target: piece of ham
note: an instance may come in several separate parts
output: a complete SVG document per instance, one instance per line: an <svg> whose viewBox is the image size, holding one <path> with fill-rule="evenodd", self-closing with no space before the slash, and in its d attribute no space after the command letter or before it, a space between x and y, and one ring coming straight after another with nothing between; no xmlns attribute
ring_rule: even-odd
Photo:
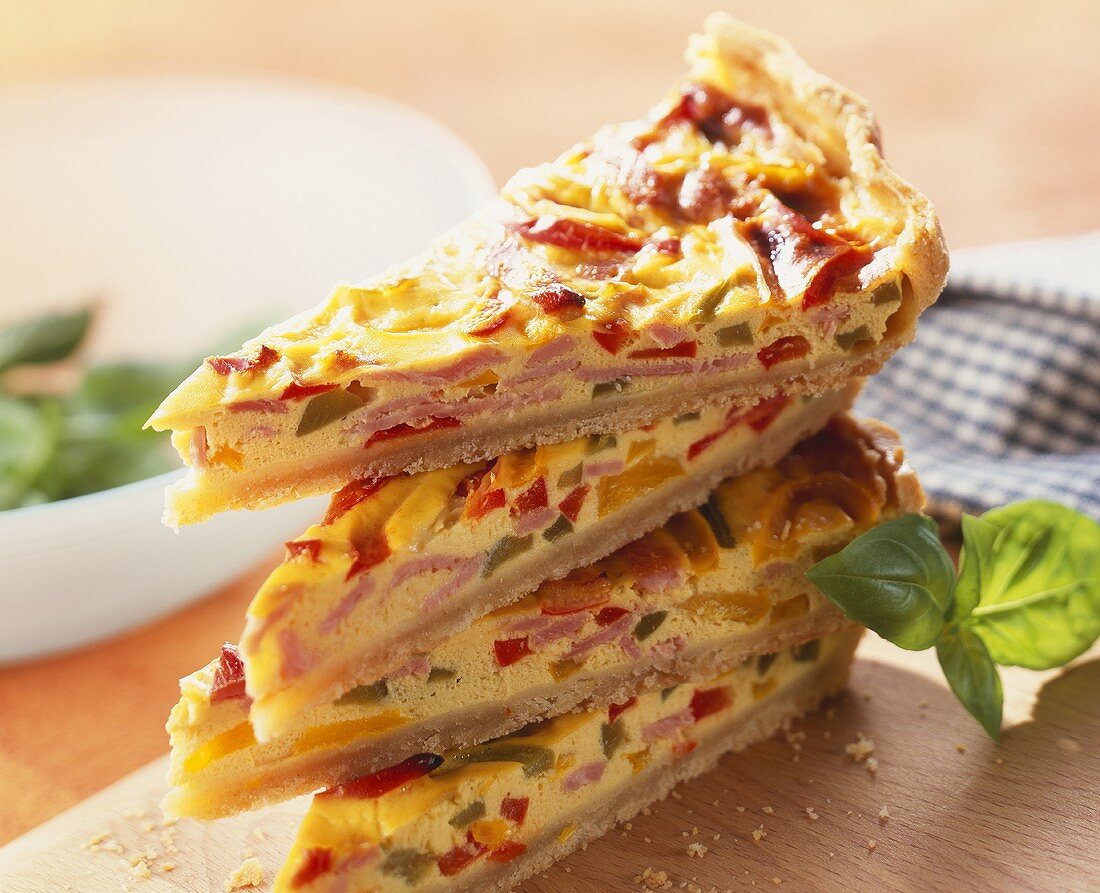
<svg viewBox="0 0 1100 893"><path fill-rule="evenodd" d="M651 743L660 739L676 737L680 730L694 724L694 717L690 708L686 707L679 711L654 722L644 727L641 732L642 740L647 743Z"/></svg>
<svg viewBox="0 0 1100 893"><path fill-rule="evenodd" d="M562 790L566 793L571 793L589 784L599 781L602 777L606 765L605 761L595 761L584 765L568 774L562 781Z"/></svg>
<svg viewBox="0 0 1100 893"><path fill-rule="evenodd" d="M326 616L319 627L324 635L331 635L340 625L358 606L362 601L373 593L375 589L375 582L373 577L368 574L360 577L354 586Z"/></svg>
<svg viewBox="0 0 1100 893"><path fill-rule="evenodd" d="M451 577L423 600L422 607L423 611L432 611L450 599L460 588L464 586L480 572L484 561L484 555L477 555L468 559L452 573Z"/></svg>
<svg viewBox="0 0 1100 893"><path fill-rule="evenodd" d="M571 660L584 656L594 649L617 639L631 629L634 619L632 614L627 614L619 618L599 631L579 641L564 655L564 659Z"/></svg>

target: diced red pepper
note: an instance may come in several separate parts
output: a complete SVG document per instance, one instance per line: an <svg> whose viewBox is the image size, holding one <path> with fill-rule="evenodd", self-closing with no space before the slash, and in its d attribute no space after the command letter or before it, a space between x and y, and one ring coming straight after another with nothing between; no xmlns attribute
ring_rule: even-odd
<svg viewBox="0 0 1100 893"><path fill-rule="evenodd" d="M760 401L748 410L741 419L756 432L761 432L767 428L791 401L790 396L782 393Z"/></svg>
<svg viewBox="0 0 1100 893"><path fill-rule="evenodd" d="M472 835L468 833L467 842L453 849L436 860L440 873L445 876L453 876L459 873L487 851L487 847L475 840Z"/></svg>
<svg viewBox="0 0 1100 893"><path fill-rule="evenodd" d="M361 541L354 544L355 557L345 577L345 581L349 580L361 573L379 564L393 554L384 530L376 530Z"/></svg>
<svg viewBox="0 0 1100 893"><path fill-rule="evenodd" d="M515 798L507 796L501 801L500 813L502 817L520 826L524 823L529 804L529 797Z"/></svg>
<svg viewBox="0 0 1100 893"><path fill-rule="evenodd" d="M506 863L525 853L527 849L526 845L518 841L506 840L490 853L488 857L490 861L501 863Z"/></svg>
<svg viewBox="0 0 1100 893"><path fill-rule="evenodd" d="M673 744L672 749L673 753L676 758L681 758L696 749L698 742L693 740L686 740L677 742Z"/></svg>
<svg viewBox="0 0 1100 893"><path fill-rule="evenodd" d="M681 252L681 241L677 238L670 238L668 239L658 240L654 245L657 252L668 255L679 255Z"/></svg>
<svg viewBox="0 0 1100 893"><path fill-rule="evenodd" d="M608 710L608 722L613 723L623 712L637 704L637 697L635 696L620 704L610 704Z"/></svg>
<svg viewBox="0 0 1100 893"><path fill-rule="evenodd" d="M594 327L593 337L599 345L613 355L617 354L630 339L633 334L627 321L622 316L609 321L597 322Z"/></svg>
<svg viewBox="0 0 1100 893"><path fill-rule="evenodd" d="M502 668L512 665L524 657L533 653L529 647L528 636L518 638L495 640L494 645L494 651L497 664Z"/></svg>
<svg viewBox="0 0 1100 893"><path fill-rule="evenodd" d="M602 609L597 613L594 619L599 626L607 626L630 613L628 610L620 606L610 606Z"/></svg>
<svg viewBox="0 0 1100 893"><path fill-rule="evenodd" d="M363 799L376 798L411 782L429 773L442 764L443 758L439 755L428 753L419 753L397 764L333 787L316 795L320 798L342 798Z"/></svg>
<svg viewBox="0 0 1100 893"><path fill-rule="evenodd" d="M514 505L514 514L521 516L540 508L548 507L548 496L545 478L539 477L530 487L515 498Z"/></svg>
<svg viewBox="0 0 1100 893"><path fill-rule="evenodd" d="M312 539L308 540L300 540L285 542L286 553L285 560L289 561L302 556L306 556L310 561L314 562L318 561L322 545L321 541L317 539Z"/></svg>
<svg viewBox="0 0 1100 893"><path fill-rule="evenodd" d="M628 354L628 358L639 359L653 359L678 357L685 358L694 358L697 354L697 342L692 340L686 340L670 347L664 348L650 348L633 351Z"/></svg>
<svg viewBox="0 0 1100 893"><path fill-rule="evenodd" d="M428 424L419 427L404 423L374 432L365 442L364 447L368 448L377 443L414 434L422 434L437 430L460 427L461 420L451 417L430 417Z"/></svg>
<svg viewBox="0 0 1100 893"><path fill-rule="evenodd" d="M642 243L628 236L600 226L566 218L541 217L516 224L513 228L528 240L580 252L607 252L633 254L642 249Z"/></svg>
<svg viewBox="0 0 1100 893"><path fill-rule="evenodd" d="M332 870L332 850L327 848L309 848L304 853L299 867L290 881L291 888L302 887Z"/></svg>
<svg viewBox="0 0 1100 893"><path fill-rule="evenodd" d="M491 511L503 507L506 503L506 497L503 489L497 488L483 491L479 489L470 494L467 498L464 510L465 516L474 520L478 520Z"/></svg>
<svg viewBox="0 0 1100 893"><path fill-rule="evenodd" d="M279 399L284 400L291 400L311 396L333 390L338 386L335 384L318 384L312 385L302 384L296 380L287 386L281 394Z"/></svg>
<svg viewBox="0 0 1100 893"><path fill-rule="evenodd" d="M392 475L373 478L364 478L350 482L333 495L322 524L329 525L358 504L373 495L392 479Z"/></svg>
<svg viewBox="0 0 1100 893"><path fill-rule="evenodd" d="M691 711L696 722L707 716L717 713L729 707L732 702L728 690L723 687L708 689L695 689L690 704Z"/></svg>
<svg viewBox="0 0 1100 893"><path fill-rule="evenodd" d="M574 318L584 309L586 302L584 296L560 283L539 288L530 295L535 302L544 312L560 314L565 317Z"/></svg>
<svg viewBox="0 0 1100 893"><path fill-rule="evenodd" d="M280 358L278 350L263 344L254 357L208 357L205 362L218 374L225 376L235 372L260 371L272 365Z"/></svg>
<svg viewBox="0 0 1100 893"><path fill-rule="evenodd" d="M809 353L811 347L809 342L804 336L796 335L780 338L758 351L757 358L766 370L778 364L800 358Z"/></svg>
<svg viewBox="0 0 1100 893"><path fill-rule="evenodd" d="M210 699L212 703L244 696L246 692L246 682L244 666L238 647L230 643L225 643L222 647L218 665L213 676L210 692Z"/></svg>
<svg viewBox="0 0 1100 893"><path fill-rule="evenodd" d="M571 523L576 523L586 498L590 490L589 484L581 484L572 490L558 505L559 510Z"/></svg>
<svg viewBox="0 0 1100 893"><path fill-rule="evenodd" d="M733 428L741 421L743 414L740 408L736 405L731 407L727 413L722 426L717 430L690 444L687 453L687 457L690 462L708 448L722 436Z"/></svg>

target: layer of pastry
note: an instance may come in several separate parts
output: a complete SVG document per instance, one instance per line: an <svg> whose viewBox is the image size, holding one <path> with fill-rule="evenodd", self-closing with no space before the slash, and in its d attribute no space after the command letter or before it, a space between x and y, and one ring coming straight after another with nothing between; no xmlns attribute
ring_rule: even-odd
<svg viewBox="0 0 1100 893"><path fill-rule="evenodd" d="M868 374L912 336L917 317L942 288L947 256L931 205L885 165L871 112L862 100L812 71L780 40L717 15L691 44L687 78L644 120L607 128L550 163L515 175L492 206L441 238L428 254L357 286L340 286L323 304L259 335L231 357L212 357L167 399L149 423L176 432L174 442L192 471L169 495L168 521L188 523L227 508L260 506L334 488L352 477L447 466L587 433L620 430L713 402L834 389L856 374Z"/></svg>
<svg viewBox="0 0 1100 893"><path fill-rule="evenodd" d="M165 806L174 813L210 818L315 790L385 766L416 750L461 747L512 731L535 718L555 715L585 705L626 701L641 691L719 672L753 655L817 637L842 625L844 617L804 578L805 569L875 523L921 507L921 493L888 431L872 423L837 419L777 464L721 483L701 510L684 512L609 556L488 615L388 677L353 689L333 702L300 715L284 734L260 745L253 733L240 665L232 651L181 682L182 697L168 723L173 748L170 793Z"/></svg>
<svg viewBox="0 0 1100 893"><path fill-rule="evenodd" d="M602 435L504 455L494 461L352 483L334 495L325 520L288 545L288 559L272 573L251 603L241 646L256 732L262 741L285 732L308 708L325 704L354 685L372 682L404 665L418 652L424 653L487 612L515 600L545 581L599 558L682 509L701 503L720 478L778 458L852 400L851 391L810 398L776 398L748 409L714 408L612 436Z"/></svg>
<svg viewBox="0 0 1100 893"><path fill-rule="evenodd" d="M418 754L394 766L316 795L274 888L278 891L367 891L389 893L507 889L666 794L675 783L710 768L722 753L770 735L783 724L842 686L860 632L846 631L750 662L719 676L643 695L631 703L549 719L511 736L462 750Z"/></svg>

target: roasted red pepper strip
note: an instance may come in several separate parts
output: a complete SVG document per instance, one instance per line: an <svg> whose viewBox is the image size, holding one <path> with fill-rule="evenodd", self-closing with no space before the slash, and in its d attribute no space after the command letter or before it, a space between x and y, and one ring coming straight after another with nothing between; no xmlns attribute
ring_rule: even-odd
<svg viewBox="0 0 1100 893"><path fill-rule="evenodd" d="M455 848L437 859L437 863L440 873L445 876L455 876L487 851L487 847L473 839L472 835L468 833L468 838L466 843Z"/></svg>
<svg viewBox="0 0 1100 893"><path fill-rule="evenodd" d="M495 640L494 645L494 653L497 664L502 668L512 665L524 657L533 653L529 647L528 636L518 638Z"/></svg>
<svg viewBox="0 0 1100 893"><path fill-rule="evenodd" d="M637 697L632 697L621 704L610 704L608 710L608 722L612 723L625 711L637 704Z"/></svg>
<svg viewBox="0 0 1100 893"><path fill-rule="evenodd" d="M593 338L603 348L613 355L617 354L633 335L628 322L624 319L619 317L609 321L598 322L594 325Z"/></svg>
<svg viewBox="0 0 1100 893"><path fill-rule="evenodd" d="M392 427L374 432L365 442L364 447L368 448L377 443L414 434L421 434L437 430L460 427L461 421L452 417L430 417L428 424L418 427L405 423L401 423Z"/></svg>
<svg viewBox="0 0 1100 893"><path fill-rule="evenodd" d="M323 521L325 525L331 524L341 516L358 504L368 498L390 481L392 476L373 478L365 478L350 482L332 496L330 503Z"/></svg>
<svg viewBox="0 0 1100 893"><path fill-rule="evenodd" d="M380 530L374 532L361 542L355 544L355 557L345 576L345 581L349 580L384 561L392 552L384 531Z"/></svg>
<svg viewBox="0 0 1100 893"><path fill-rule="evenodd" d="M273 364L280 358L278 350L263 344L254 357L208 357L205 362L218 374L225 376L235 372L258 371L265 369Z"/></svg>
<svg viewBox="0 0 1100 893"><path fill-rule="evenodd" d="M526 845L518 841L506 840L490 853L488 857L490 861L501 863L506 863L519 856L524 854L527 850Z"/></svg>
<svg viewBox="0 0 1100 893"><path fill-rule="evenodd" d="M559 510L571 523L576 523L590 488L588 484L581 484L572 490L558 505Z"/></svg>
<svg viewBox="0 0 1100 893"><path fill-rule="evenodd" d="M758 433L766 429L791 401L790 396L782 393L760 401L747 411L743 417L743 422Z"/></svg>
<svg viewBox="0 0 1100 893"><path fill-rule="evenodd" d="M297 399L322 393L333 390L338 386L335 384L324 384L308 385L295 381L284 389L280 396L280 400L288 400Z"/></svg>
<svg viewBox="0 0 1100 893"><path fill-rule="evenodd" d="M359 799L376 798L427 774L443 763L443 757L429 753L419 753L397 764L333 787L316 795L320 798L348 798Z"/></svg>
<svg viewBox="0 0 1100 893"><path fill-rule="evenodd" d="M226 642L222 647L220 659L212 680L209 699L213 703L245 696L246 691L246 683L244 665L237 646Z"/></svg>
<svg viewBox="0 0 1100 893"><path fill-rule="evenodd" d="M531 296L534 301L544 312L559 314L566 317L575 317L583 311L586 301L581 294L560 284L556 284L540 288L533 292Z"/></svg>
<svg viewBox="0 0 1100 893"><path fill-rule="evenodd" d="M607 626L631 612L626 609L618 606L610 606L602 609L597 613L594 619L599 626Z"/></svg>
<svg viewBox="0 0 1100 893"><path fill-rule="evenodd" d="M606 252L632 254L644 247L642 243L628 236L600 226L566 218L540 217L514 225L513 229L528 240L580 252Z"/></svg>
<svg viewBox="0 0 1100 893"><path fill-rule="evenodd" d="M332 870L332 850L327 848L310 848L304 852L300 866L290 881L291 888L302 887Z"/></svg>
<svg viewBox="0 0 1100 893"><path fill-rule="evenodd" d="M696 723L707 716L714 714L729 707L732 702L728 690L723 687L703 690L695 689L690 704L690 709Z"/></svg>
<svg viewBox="0 0 1100 893"><path fill-rule="evenodd" d="M545 478L539 477L529 488L516 497L513 506L515 516L522 516L534 510L548 506L548 496Z"/></svg>
<svg viewBox="0 0 1100 893"><path fill-rule="evenodd" d="M691 358L697 357L697 341L688 340L666 348L651 348L632 351L627 356L634 359L654 359L670 357Z"/></svg>
<svg viewBox="0 0 1100 893"><path fill-rule="evenodd" d="M809 341L804 336L798 335L781 337L758 351L757 358L766 370L778 364L800 358L808 354L811 348Z"/></svg>

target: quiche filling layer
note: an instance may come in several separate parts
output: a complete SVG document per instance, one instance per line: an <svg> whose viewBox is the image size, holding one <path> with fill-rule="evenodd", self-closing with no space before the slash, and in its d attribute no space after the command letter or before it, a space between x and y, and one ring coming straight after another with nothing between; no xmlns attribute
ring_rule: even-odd
<svg viewBox="0 0 1100 893"><path fill-rule="evenodd" d="M483 737L509 730L542 710L569 711L586 697L613 697L653 681L641 678L660 670L676 678L693 678L752 653L768 641L799 641L841 624L840 615L803 576L806 568L878 522L921 506L921 493L890 431L874 423L837 418L773 466L723 481L700 509L677 514L662 526L603 559L475 621L470 627L386 677L351 689L333 702L298 717L285 733L260 745L250 725L244 666L230 645L217 661L181 682L182 697L168 724L174 750L168 807L178 813L205 816L250 806L262 791L290 796L342 779L351 767L376 767L394 751L435 734L449 747L472 716Z"/></svg>
<svg viewBox="0 0 1100 893"><path fill-rule="evenodd" d="M765 69L730 58L716 34L709 33L692 43L690 75L644 119L606 128L549 163L517 173L485 211L441 237L427 254L356 286L340 285L323 304L261 334L232 356L211 357L153 414L152 427L175 430L174 442L193 474L172 491L170 521L192 522L224 508L283 500L393 456L402 469L457 462L461 455L426 457L431 443L463 444L467 454L506 424L526 430L527 443L546 441L553 420L584 420L603 432L616 429L615 413L631 404L634 424L659 416L657 397L691 402L754 386L754 395L821 390L829 368L834 388L868 355L875 365L911 337L917 315L941 289L947 261L933 211L882 162L871 115L855 97L809 127L787 85Z"/></svg>
<svg viewBox="0 0 1100 893"><path fill-rule="evenodd" d="M495 866L525 857L530 850L588 838L604 829L589 827L589 821L626 789L646 782L732 730L770 702L782 701L794 687L820 673L825 666L846 663L858 637L847 631L789 649L759 656L724 674L646 694L624 703L542 721L509 736L464 749L414 755L401 763L328 790L315 797L287 861L276 882L276 890L326 891L347 880L349 889L401 893L459 882L467 888Z"/></svg>
<svg viewBox="0 0 1100 893"><path fill-rule="evenodd" d="M769 445L775 455L793 444L801 432L822 426L830 413L847 407L848 394L831 394L813 398L774 397L751 407L719 407L660 421L642 430L586 438L507 454L494 460L421 473L355 481L334 494L324 521L287 544L287 557L262 586L250 606L241 646L257 730L264 740L295 724L302 710L322 704L351 685L370 682L399 669L391 655L406 662L410 648L426 652L445 638L459 613L478 615L522 594L521 577L535 563L553 561L566 573L571 551L586 543L590 550L622 527L622 522L646 500L653 523L666 519L680 492L702 475L718 476L724 468L742 467ZM390 647L403 635L415 638L405 649ZM535 577L525 585L532 590L541 578ZM497 604L482 604L492 592Z"/></svg>

